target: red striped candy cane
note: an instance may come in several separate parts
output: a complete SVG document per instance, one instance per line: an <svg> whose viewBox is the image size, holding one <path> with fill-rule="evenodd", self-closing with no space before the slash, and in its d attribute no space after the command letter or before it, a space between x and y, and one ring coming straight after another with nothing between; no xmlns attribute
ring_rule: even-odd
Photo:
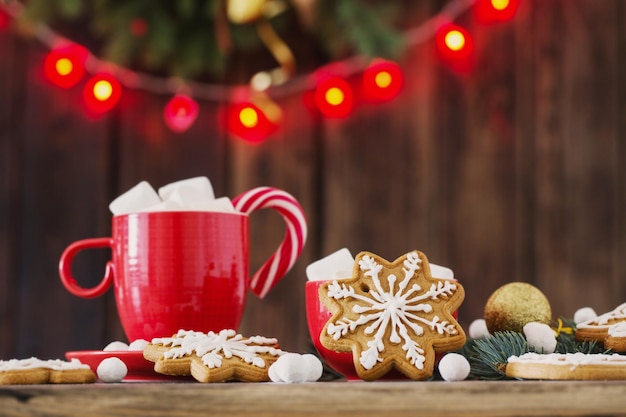
<svg viewBox="0 0 626 417"><path fill-rule="evenodd" d="M286 231L283 240L278 248L273 254L250 279L250 290L261 299L275 286L278 281L284 277L294 264L302 251L307 235L307 225L303 210L295 198L285 191L270 187L259 187L243 193L232 200L236 210L248 215L257 210L268 208L274 209L280 213L286 224Z"/></svg>

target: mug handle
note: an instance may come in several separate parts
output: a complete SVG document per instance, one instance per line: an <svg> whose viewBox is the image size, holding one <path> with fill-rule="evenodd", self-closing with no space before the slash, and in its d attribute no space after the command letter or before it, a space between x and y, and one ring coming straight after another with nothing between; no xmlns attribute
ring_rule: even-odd
<svg viewBox="0 0 626 417"><path fill-rule="evenodd" d="M236 210L245 214L250 214L255 211L265 208L270 208L279 212L286 224L286 230L284 238L278 248L250 279L250 290L261 299L284 277L294 264L302 251L307 235L307 226L305 216L302 208L295 198L287 192L271 187L258 187L245 192L233 199L233 204Z"/></svg>
<svg viewBox="0 0 626 417"><path fill-rule="evenodd" d="M74 258L79 252L85 249L113 247L113 239L108 236L103 238L92 238L80 240L73 243L66 248L62 254L59 263L59 273L62 283L69 292L76 296L84 298L92 298L97 297L105 293L113 281L113 264L109 260L106 265L104 277L99 284L91 288L87 288L81 287L73 276L72 271L72 266Z"/></svg>

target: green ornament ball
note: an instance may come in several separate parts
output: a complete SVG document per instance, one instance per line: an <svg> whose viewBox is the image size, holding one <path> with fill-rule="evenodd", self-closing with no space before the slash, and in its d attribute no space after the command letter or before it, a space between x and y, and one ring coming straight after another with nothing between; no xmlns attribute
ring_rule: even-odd
<svg viewBox="0 0 626 417"><path fill-rule="evenodd" d="M522 332L524 327L527 323L534 322L544 323L549 325L552 319L551 307L549 302L545 295L537 288L530 284L522 282L512 282L497 289L490 297L485 305L484 314L484 318L488 329L491 334L502 331L507 331Z"/></svg>

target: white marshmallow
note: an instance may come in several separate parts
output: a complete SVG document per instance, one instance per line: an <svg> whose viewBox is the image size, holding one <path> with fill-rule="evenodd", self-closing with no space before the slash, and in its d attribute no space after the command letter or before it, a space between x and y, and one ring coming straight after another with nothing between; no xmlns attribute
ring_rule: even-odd
<svg viewBox="0 0 626 417"><path fill-rule="evenodd" d="M490 334L484 319L476 319L470 324L469 329L469 334L470 338L475 339L479 339L486 338L490 337Z"/></svg>
<svg viewBox="0 0 626 417"><path fill-rule="evenodd" d="M178 203L171 201L163 201L146 208L140 211L145 212L155 212L176 211L181 211L184 209Z"/></svg>
<svg viewBox="0 0 626 417"><path fill-rule="evenodd" d="M354 259L350 252L347 248L343 248L335 252L308 265L306 269L307 280L314 281L347 278L351 278L354 265Z"/></svg>
<svg viewBox="0 0 626 417"><path fill-rule="evenodd" d="M160 197L163 201L172 201L188 209L193 209L193 206L200 203L211 201L215 199L213 188L210 181L207 177L195 177L174 182L166 185L159 188L158 193Z"/></svg>
<svg viewBox="0 0 626 417"><path fill-rule="evenodd" d="M579 309L575 312L573 319L574 321L577 325L583 322L594 319L598 316L596 312L592 308L588 307L584 307Z"/></svg>
<svg viewBox="0 0 626 417"><path fill-rule="evenodd" d="M116 357L110 357L101 361L97 368L96 372L99 379L103 382L121 382L126 375L128 371L127 367L123 361Z"/></svg>
<svg viewBox="0 0 626 417"><path fill-rule="evenodd" d="M127 351L129 348L128 344L125 343L120 341L113 341L108 344L108 345L104 347L103 351Z"/></svg>
<svg viewBox="0 0 626 417"><path fill-rule="evenodd" d="M447 353L440 361L438 367L441 377L446 381L460 381L464 380L469 376L471 369L470 363L463 355L455 353Z"/></svg>
<svg viewBox="0 0 626 417"><path fill-rule="evenodd" d="M143 339L136 339L128 345L128 350L131 351L143 351L145 347L146 346L147 346L149 342L147 340Z"/></svg>
<svg viewBox="0 0 626 417"><path fill-rule="evenodd" d="M430 267L430 270L432 277L436 278L445 279L454 279L454 273L452 269L442 266L431 263L429 263Z"/></svg>
<svg viewBox="0 0 626 417"><path fill-rule="evenodd" d="M115 215L119 215L142 211L149 207L161 202L159 196L149 183L146 181L142 181L119 196L109 204L110 211Z"/></svg>
<svg viewBox="0 0 626 417"><path fill-rule="evenodd" d="M550 353L554 353L557 343L556 337L554 331L547 324L536 322L529 322L523 328L523 332L526 337L529 347L538 353L548 354Z"/></svg>
<svg viewBox="0 0 626 417"><path fill-rule="evenodd" d="M311 354L286 353L282 355L272 364L268 370L268 374L271 381L283 383L294 383L315 382L322 376L323 370L323 366L320 360L315 356Z"/></svg>
<svg viewBox="0 0 626 417"><path fill-rule="evenodd" d="M210 201L198 203L194 206L194 210L203 211L220 212L235 213L236 211L231 201L228 197L223 197Z"/></svg>

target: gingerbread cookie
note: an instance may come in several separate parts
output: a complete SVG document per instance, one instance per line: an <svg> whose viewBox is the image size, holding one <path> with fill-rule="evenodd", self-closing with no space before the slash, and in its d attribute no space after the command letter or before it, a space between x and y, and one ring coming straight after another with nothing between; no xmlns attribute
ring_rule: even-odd
<svg viewBox="0 0 626 417"><path fill-rule="evenodd" d="M33 384L44 384L48 383L63 384L91 383L96 381L95 374L91 371L88 365L85 365L74 359L70 362L56 359L54 360L41 360L33 357L26 359L13 359L6 361L0 361L0 385Z"/></svg>
<svg viewBox="0 0 626 417"><path fill-rule="evenodd" d="M613 350L617 352L626 352L626 303L619 306L612 311L606 313L594 318L582 322L577 325L575 337L578 341L593 340L603 343L605 348Z"/></svg>
<svg viewBox="0 0 626 417"><path fill-rule="evenodd" d="M527 353L520 356L510 356L506 368L506 375L513 378L551 380L621 380L626 379L626 356L618 354L595 354L573 353L562 354L556 353L549 354Z"/></svg>
<svg viewBox="0 0 626 417"><path fill-rule="evenodd" d="M617 352L626 352L626 321L612 325L608 328L606 337L604 340L604 344L605 348Z"/></svg>
<svg viewBox="0 0 626 417"><path fill-rule="evenodd" d="M246 338L232 330L226 329L218 333L210 332L206 333L182 330L170 338L156 338L144 348L144 358L156 363L154 368L157 373L169 375L192 375L198 382L223 382L232 380L250 382L269 381L268 368L284 352L280 350L276 339L257 336Z"/></svg>
<svg viewBox="0 0 626 417"><path fill-rule="evenodd" d="M330 281L321 286L319 292L320 300L333 314L320 335L321 344L332 351L352 352L357 375L363 380L376 380L394 368L411 379L422 380L431 377L434 369L435 352L443 352L457 349L463 346L466 339L462 328L452 315L464 300L464 288L455 280L437 279L431 276L428 260L424 254L418 251L413 251L391 262L368 252L361 252L355 259L352 278Z"/></svg>

